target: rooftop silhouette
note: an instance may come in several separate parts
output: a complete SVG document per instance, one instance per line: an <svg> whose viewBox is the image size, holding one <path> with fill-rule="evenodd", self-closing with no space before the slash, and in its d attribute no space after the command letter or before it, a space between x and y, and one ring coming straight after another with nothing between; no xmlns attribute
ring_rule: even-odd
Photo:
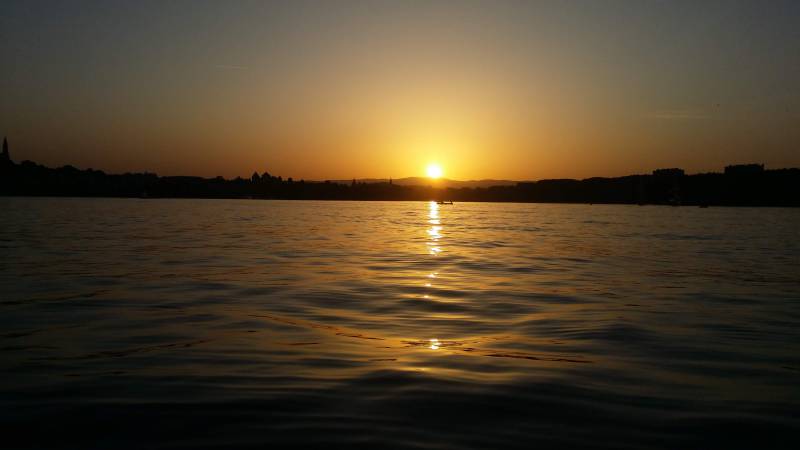
<svg viewBox="0 0 800 450"><path fill-rule="evenodd" d="M186 176L159 176L154 173L107 174L103 171L90 169L80 170L70 165L52 169L27 160L17 165L10 158L8 143L4 138L2 157L0 161L0 196L67 196L157 198L217 198L339 200L420 200L583 203L755 206L800 206L800 168L766 170L762 164L734 165L725 167L725 172L688 175L680 168L656 169L649 175L633 175L612 178L558 179L523 182L498 181L498 185L486 187L469 183L447 187L438 187L432 182L417 184L402 184L394 180L366 182L354 179L350 181L307 181L255 172L249 179L238 177L233 179Z"/></svg>

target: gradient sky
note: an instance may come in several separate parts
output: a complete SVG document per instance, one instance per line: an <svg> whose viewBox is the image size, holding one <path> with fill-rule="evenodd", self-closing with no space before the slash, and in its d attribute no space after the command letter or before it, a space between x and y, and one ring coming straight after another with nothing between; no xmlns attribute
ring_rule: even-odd
<svg viewBox="0 0 800 450"><path fill-rule="evenodd" d="M689 1L319 1L315 2L149 1L5 1L0 9L0 134L8 135L14 160L30 159L51 166L70 164L116 172L150 170L162 175L247 176L256 171L308 179L422 176L427 163L439 162L450 179L496 178L527 179L623 175L679 166L690 172L719 171L728 163L761 162L772 168L800 165L800 1L707 2Z"/></svg>

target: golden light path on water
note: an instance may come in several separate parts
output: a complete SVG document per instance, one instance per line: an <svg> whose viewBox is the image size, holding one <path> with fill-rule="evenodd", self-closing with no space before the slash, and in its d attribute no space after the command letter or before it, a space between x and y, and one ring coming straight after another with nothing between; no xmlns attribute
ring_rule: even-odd
<svg viewBox="0 0 800 450"><path fill-rule="evenodd" d="M439 205L434 201L430 201L429 204L428 223L431 225L427 232L429 239L427 243L429 255L436 257L442 252L439 242L443 236L441 232L443 228L439 214ZM438 350L440 347L440 341L436 338L431 338L429 348L432 350ZM435 279L437 274L434 272L428 275L429 280ZM425 283L425 288L433 288L433 285L430 281ZM425 294L423 298L428 299L430 294Z"/></svg>
<svg viewBox="0 0 800 450"><path fill-rule="evenodd" d="M429 202L429 203L429 212L428 216L429 218L428 222L431 226L427 231L430 239L428 242L428 250L429 254L436 256L442 251L438 244L442 236L441 232L442 228L439 213L439 205L434 201Z"/></svg>

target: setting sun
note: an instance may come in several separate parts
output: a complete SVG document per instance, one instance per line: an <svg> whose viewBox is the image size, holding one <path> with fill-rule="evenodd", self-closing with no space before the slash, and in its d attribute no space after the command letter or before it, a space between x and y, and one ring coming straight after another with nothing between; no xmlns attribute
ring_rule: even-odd
<svg viewBox="0 0 800 450"><path fill-rule="evenodd" d="M442 167L437 164L431 164L427 166L426 171L428 177L431 178L435 179L440 178L443 174Z"/></svg>

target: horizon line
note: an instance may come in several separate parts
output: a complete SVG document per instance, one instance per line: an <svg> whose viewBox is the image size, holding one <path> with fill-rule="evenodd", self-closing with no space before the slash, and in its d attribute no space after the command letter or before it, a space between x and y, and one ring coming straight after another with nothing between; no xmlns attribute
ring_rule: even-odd
<svg viewBox="0 0 800 450"><path fill-rule="evenodd" d="M764 163L746 163L742 164L729 164L723 167L723 172L708 171L704 172L685 173L683 169L676 167L654 169L647 173L634 173L618 176L593 176L582 178L556 177L552 178L524 179L487 178L462 180L453 178L432 178L424 176L388 177L384 178L378 177L344 178L310 179L300 178L295 181L320 183L332 182L339 183L352 183L353 181L370 184L409 180L423 180L433 184L440 184L444 182L465 183L499 182L510 183L533 183L541 181L564 180L580 180L620 178L635 176L651 176L660 171L679 171L682 176L713 174L724 174L726 169L730 167L751 166L761 166L761 170L796 170L800 167L785 167L768 169ZM28 163L53 170L72 168L79 171L88 171L101 172L106 175L124 175L129 174L152 175L162 178L191 178L237 180L235 179L250 180L255 174L262 178L265 174L274 177L294 181L294 177L284 177L280 175L275 176L266 171L259 173L256 169L250 177L237 176L229 178L220 175L212 176L190 175L160 175L156 172L142 171L108 172L102 169L97 169L90 167L82 169L71 164L67 164L56 167L49 167L31 160L23 160L18 163L13 162L9 155L7 161L15 165L22 165Z"/></svg>

